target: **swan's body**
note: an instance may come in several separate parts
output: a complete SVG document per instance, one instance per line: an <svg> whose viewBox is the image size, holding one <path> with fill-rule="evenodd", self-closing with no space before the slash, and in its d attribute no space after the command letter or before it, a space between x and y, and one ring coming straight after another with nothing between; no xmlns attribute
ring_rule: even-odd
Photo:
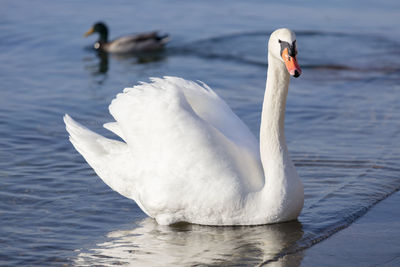
<svg viewBox="0 0 400 267"><path fill-rule="evenodd" d="M123 36L108 42L108 29L104 23L98 21L87 33L86 31L85 36L91 35L96 32L99 34L99 40L93 45L96 50L110 53L123 54L129 53L148 52L159 50L164 48L165 44L169 41L168 35L159 35L157 31L141 33L139 34Z"/></svg>
<svg viewBox="0 0 400 267"><path fill-rule="evenodd" d="M113 100L109 108L116 122L108 123L103 126L122 138L124 142L108 139L85 128L66 115L64 119L73 145L84 157L106 184L124 196L135 200L145 213L154 218L161 224L170 224L182 221L200 224L215 225L249 225L275 223L296 219L303 206L303 188L287 149L284 134L284 114L290 76L281 57L281 40L294 45L295 35L285 28L272 33L269 43L269 59L268 78L263 108L259 146L254 136L245 125L232 111L208 86L177 78L151 79L153 83L143 83L132 88L127 88ZM300 73L300 69L292 70L287 69L297 77ZM296 60L293 54L292 60Z"/></svg>

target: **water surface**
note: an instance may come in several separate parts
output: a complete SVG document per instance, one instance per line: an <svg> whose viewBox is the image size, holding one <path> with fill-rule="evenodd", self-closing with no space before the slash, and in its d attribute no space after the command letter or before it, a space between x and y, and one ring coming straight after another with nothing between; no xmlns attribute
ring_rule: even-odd
<svg viewBox="0 0 400 267"><path fill-rule="evenodd" d="M399 170L400 148L400 105L398 100L400 75L400 36L395 21L399 4L395 1L381 1L378 7L371 1L355 1L351 7L345 0L331 5L313 1L276 3L223 1L219 8L211 1L191 2L179 1L134 3L98 1L94 3L41 1L3 1L0 19L2 38L0 42L0 243L0 265L70 265L83 266L124 264L161 266L172 265L269 265L291 253L303 250L345 227L368 210L374 204L400 188ZM305 206L298 222L256 227L210 227L194 225L160 226L143 214L135 203L115 193L100 180L68 141L62 120L63 113L68 113L92 129L109 137L114 136L102 128L102 124L111 120L107 107L114 96L124 88L153 76L173 75L206 82L222 96L258 137L261 106L265 87L267 34L282 26L293 28L297 34L300 64L304 75L292 81L287 104L286 135L289 149L305 187ZM142 57L100 57L88 48L95 39L83 39L82 34L99 18L109 23L112 37L143 30L160 29L170 33L173 38L169 48L161 54ZM294 262L278 261L279 265L291 266L300 264L301 257Z"/></svg>

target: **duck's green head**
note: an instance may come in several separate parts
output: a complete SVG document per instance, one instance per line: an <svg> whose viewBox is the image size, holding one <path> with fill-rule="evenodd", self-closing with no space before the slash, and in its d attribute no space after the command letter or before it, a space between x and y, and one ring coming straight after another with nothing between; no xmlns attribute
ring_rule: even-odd
<svg viewBox="0 0 400 267"><path fill-rule="evenodd" d="M99 42L107 42L108 34L108 30L106 26L103 22L98 22L91 27L84 35L86 37L96 32L99 33Z"/></svg>

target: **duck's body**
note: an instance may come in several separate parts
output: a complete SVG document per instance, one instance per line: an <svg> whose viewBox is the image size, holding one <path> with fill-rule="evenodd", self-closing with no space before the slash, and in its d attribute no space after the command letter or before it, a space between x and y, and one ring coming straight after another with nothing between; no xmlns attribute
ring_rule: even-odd
<svg viewBox="0 0 400 267"><path fill-rule="evenodd" d="M108 42L108 29L104 23L98 22L87 32L86 32L85 36L91 35L96 32L99 34L99 40L93 45L96 50L112 53L122 54L129 53L148 52L160 50L164 48L166 43L168 43L169 39L168 35L161 35L156 31L124 36Z"/></svg>
<svg viewBox="0 0 400 267"><path fill-rule="evenodd" d="M145 213L154 218L161 224L170 224L183 221L200 224L215 225L249 225L273 223L296 219L303 206L303 188L286 147L283 126L286 98L288 91L289 75L282 60L270 52L268 78L263 110L260 138L260 146L251 132L216 93L207 86L177 78L152 79L152 83L143 83L132 88L128 88L113 101L109 109L116 121L103 125L122 138L124 142L108 139L97 134L83 127L66 115L65 120L71 141L106 184L119 193L136 201ZM278 36L293 45L294 34L285 28L272 34L270 41L270 50L272 39L278 43Z"/></svg>

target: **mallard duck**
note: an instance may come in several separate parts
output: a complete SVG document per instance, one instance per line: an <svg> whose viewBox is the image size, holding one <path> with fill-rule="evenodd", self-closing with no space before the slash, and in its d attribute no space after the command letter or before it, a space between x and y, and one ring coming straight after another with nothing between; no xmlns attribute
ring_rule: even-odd
<svg viewBox="0 0 400 267"><path fill-rule="evenodd" d="M261 119L260 143L255 137L222 99L209 87L203 83L197 83L174 77L153 78L151 83L142 83L132 88L127 88L112 101L109 110L115 120L103 126L118 135L123 141L109 139L93 132L76 122L66 114L64 120L72 143L107 185L124 196L133 199L144 212L163 225L185 222L209 225L256 225L283 222L296 219L302 210L304 199L303 185L289 154L285 139L284 128L285 109L290 77L299 77L301 73L296 57L297 53L295 33L287 29L280 29L271 34L268 47L268 76Z"/></svg>
<svg viewBox="0 0 400 267"><path fill-rule="evenodd" d="M125 53L146 52L158 50L162 49L169 40L168 34L163 35L159 35L157 31L143 33L132 35L123 36L116 39L112 41L108 41L108 29L106 25L102 22L97 22L83 35L86 37L92 34L97 32L99 35L99 39L94 45L94 49L111 53Z"/></svg>

